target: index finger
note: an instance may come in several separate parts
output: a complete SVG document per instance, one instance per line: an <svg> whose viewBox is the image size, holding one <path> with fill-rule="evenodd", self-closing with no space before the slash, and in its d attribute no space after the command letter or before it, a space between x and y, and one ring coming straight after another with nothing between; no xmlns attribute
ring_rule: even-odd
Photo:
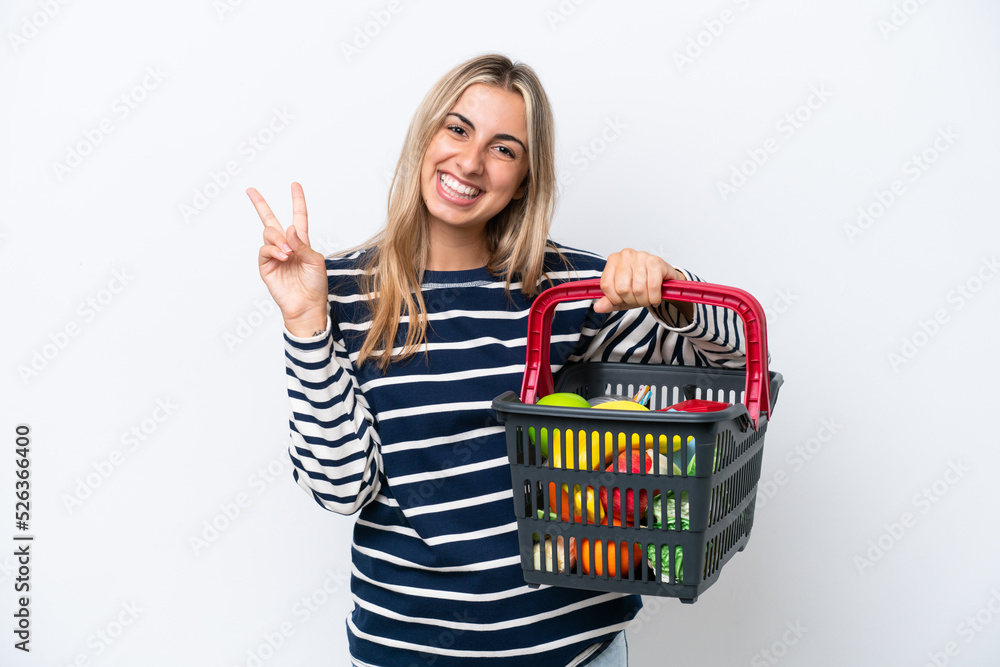
<svg viewBox="0 0 1000 667"><path fill-rule="evenodd" d="M291 188L292 192L293 214L293 224L296 232L303 241L309 246L307 211L303 188L299 183L293 182Z"/></svg>
<svg viewBox="0 0 1000 667"><path fill-rule="evenodd" d="M269 207L264 199L256 189L252 188L248 188L246 192L251 200L261 220L265 227L275 227L284 234L283 228Z"/></svg>

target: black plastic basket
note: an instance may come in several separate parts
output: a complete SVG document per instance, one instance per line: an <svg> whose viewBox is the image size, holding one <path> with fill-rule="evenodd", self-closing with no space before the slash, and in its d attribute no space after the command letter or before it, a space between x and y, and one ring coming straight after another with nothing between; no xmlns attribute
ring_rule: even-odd
<svg viewBox="0 0 1000 667"><path fill-rule="evenodd" d="M736 311L743 321L747 344L747 371L714 368L616 363L567 364L553 381L548 359L551 319L555 305L565 300L600 298L599 280L566 283L541 293L529 312L527 364L520 398L510 391L494 399L493 406L506 431L523 572L527 583L646 595L670 596L690 603L716 581L724 564L746 545L751 529L767 424L783 377L767 370L766 324L760 304L747 292L726 286L671 280L663 285L663 298L722 306ZM652 408L660 409L691 397L733 404L715 412L633 411L534 405L536 397L563 390L591 399L599 396L632 395L643 385L651 386ZM652 470L635 472L618 467L619 451L630 461L649 446L664 456L654 456ZM601 470L610 451L613 461L610 472ZM547 441L550 457L543 461L541 443ZM630 500L636 507L630 516L625 508ZM617 496L623 509L614 510Z"/></svg>

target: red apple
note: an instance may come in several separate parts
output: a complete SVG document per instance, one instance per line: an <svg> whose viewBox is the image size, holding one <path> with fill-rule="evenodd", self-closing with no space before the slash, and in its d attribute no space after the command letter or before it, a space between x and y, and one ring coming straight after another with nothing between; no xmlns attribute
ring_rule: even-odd
<svg viewBox="0 0 1000 667"><path fill-rule="evenodd" d="M627 466L627 452L623 452L619 455L617 463L607 467L606 472L622 472L627 471L638 475L642 470L642 457L645 457L645 472L651 475L653 468L653 459L651 455L651 450L639 451L633 450L631 466ZM632 489L626 489L626 507L625 526L634 526L635 517L634 508L634 493ZM611 515L613 520L621 520L620 497L622 491L618 488L614 488L612 493L613 501L613 509ZM640 492L639 512L640 522L645 515L647 506L646 492ZM607 489L602 487L600 491L600 496L602 507L607 510Z"/></svg>

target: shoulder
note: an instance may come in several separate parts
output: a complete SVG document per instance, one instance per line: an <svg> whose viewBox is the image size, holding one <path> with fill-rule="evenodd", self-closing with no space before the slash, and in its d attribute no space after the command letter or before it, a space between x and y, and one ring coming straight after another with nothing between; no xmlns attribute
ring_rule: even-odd
<svg viewBox="0 0 1000 667"><path fill-rule="evenodd" d="M328 284L332 293L355 293L359 291L361 278L370 271L369 267L371 255L371 250L367 248L353 250L338 254L325 257L325 263L328 279Z"/></svg>
<svg viewBox="0 0 1000 667"><path fill-rule="evenodd" d="M372 250L369 248L361 248L326 256L325 261L328 273L332 272L338 275L349 274L357 274L363 271L365 267L369 262Z"/></svg>
<svg viewBox="0 0 1000 667"><path fill-rule="evenodd" d="M605 267L606 259L599 254L565 245L550 240L547 244L545 262L545 273L551 279L558 282L570 280L598 277Z"/></svg>

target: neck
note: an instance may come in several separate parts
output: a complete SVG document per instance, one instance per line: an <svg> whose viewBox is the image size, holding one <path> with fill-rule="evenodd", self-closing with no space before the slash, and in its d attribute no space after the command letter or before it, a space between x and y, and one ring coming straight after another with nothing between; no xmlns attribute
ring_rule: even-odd
<svg viewBox="0 0 1000 667"><path fill-rule="evenodd" d="M489 255L486 244L485 228L481 227L477 229L465 229L431 223L428 230L428 253L426 269L437 271L456 271L480 268L488 263Z"/></svg>

